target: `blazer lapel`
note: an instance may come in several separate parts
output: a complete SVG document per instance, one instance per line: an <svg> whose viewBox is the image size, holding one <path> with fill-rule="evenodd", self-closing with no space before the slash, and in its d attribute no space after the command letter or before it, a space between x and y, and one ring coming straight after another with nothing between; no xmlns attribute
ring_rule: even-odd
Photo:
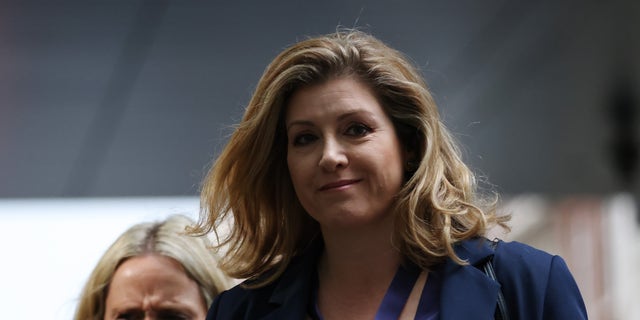
<svg viewBox="0 0 640 320"><path fill-rule="evenodd" d="M456 252L459 257L468 261L469 265L461 266L450 260L447 261L443 269L443 280L440 299L441 303L440 314L442 320L474 319L493 319L495 310L498 292L500 285L487 276L480 270L473 266L490 257L493 253L491 249L485 243L484 239L473 239L475 240L465 241L456 247Z"/></svg>

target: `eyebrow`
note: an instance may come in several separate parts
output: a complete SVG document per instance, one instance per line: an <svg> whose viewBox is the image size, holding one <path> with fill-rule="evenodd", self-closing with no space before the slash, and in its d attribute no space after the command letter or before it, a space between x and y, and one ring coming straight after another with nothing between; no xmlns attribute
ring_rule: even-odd
<svg viewBox="0 0 640 320"><path fill-rule="evenodd" d="M185 314L193 317L193 311L190 307L181 305L161 305L159 306L154 306L150 309L154 311L153 312L165 314L167 313L174 314ZM138 306L134 306L132 307L118 308L114 308L110 310L110 312L117 315L118 314L127 313L139 315L140 314L145 314L145 311Z"/></svg>
<svg viewBox="0 0 640 320"><path fill-rule="evenodd" d="M312 126L313 124L313 122L312 121L304 120L297 120L290 122L286 127L286 128L288 132L290 128L297 125L308 126Z"/></svg>
<svg viewBox="0 0 640 320"><path fill-rule="evenodd" d="M354 110L345 112L339 116L338 116L337 120L340 121L351 116L358 114L363 114L367 116L369 118L373 118L373 114L370 111L362 109L356 109ZM295 120L286 125L287 132L292 126L298 125L309 126L313 126L314 124L312 121L308 120Z"/></svg>

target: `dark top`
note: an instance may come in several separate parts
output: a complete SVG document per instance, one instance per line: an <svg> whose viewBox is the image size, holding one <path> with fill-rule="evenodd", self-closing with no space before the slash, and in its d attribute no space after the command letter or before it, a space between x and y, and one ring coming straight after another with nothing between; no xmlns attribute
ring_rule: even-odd
<svg viewBox="0 0 640 320"><path fill-rule="evenodd" d="M494 252L489 246L489 242L482 238L477 238L459 243L455 248L457 255L468 261L469 265L461 266L450 260L446 261L441 267L441 284L439 290L439 303L440 320L493 319L498 291L501 285L511 319L543 319L547 320L560 319L587 319L586 309L578 288L563 259L518 242L499 242ZM293 259L283 274L273 283L257 289L246 289L240 285L222 293L213 301L207 316L207 320L222 319L306 319L316 270L317 259L321 251L321 246L312 246L300 256ZM499 284L473 265L479 265L492 256L494 268ZM419 309L415 318L422 317Z"/></svg>

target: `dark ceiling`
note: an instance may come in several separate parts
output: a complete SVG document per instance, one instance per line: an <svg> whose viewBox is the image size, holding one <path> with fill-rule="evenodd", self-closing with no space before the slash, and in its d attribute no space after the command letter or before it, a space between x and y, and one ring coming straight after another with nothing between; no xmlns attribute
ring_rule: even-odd
<svg viewBox="0 0 640 320"><path fill-rule="evenodd" d="M394 1L209 1L119 1L0 1L0 198L27 197L140 196L195 195L202 177L240 116L264 67L282 48L306 36L333 32L337 26L360 27L409 55L422 70L440 106L444 120L464 146L464 155L473 168L503 193L605 194L627 189L640 195L637 170L640 142L640 1Z"/></svg>

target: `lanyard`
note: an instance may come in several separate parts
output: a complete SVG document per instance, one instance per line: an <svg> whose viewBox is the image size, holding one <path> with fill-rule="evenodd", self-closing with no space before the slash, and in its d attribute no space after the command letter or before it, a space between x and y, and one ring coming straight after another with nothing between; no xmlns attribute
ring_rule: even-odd
<svg viewBox="0 0 640 320"><path fill-rule="evenodd" d="M395 275L393 280L388 289L375 316L375 320L379 320L398 319L403 310L415 283L421 271L417 266L411 263L405 266L401 265Z"/></svg>

